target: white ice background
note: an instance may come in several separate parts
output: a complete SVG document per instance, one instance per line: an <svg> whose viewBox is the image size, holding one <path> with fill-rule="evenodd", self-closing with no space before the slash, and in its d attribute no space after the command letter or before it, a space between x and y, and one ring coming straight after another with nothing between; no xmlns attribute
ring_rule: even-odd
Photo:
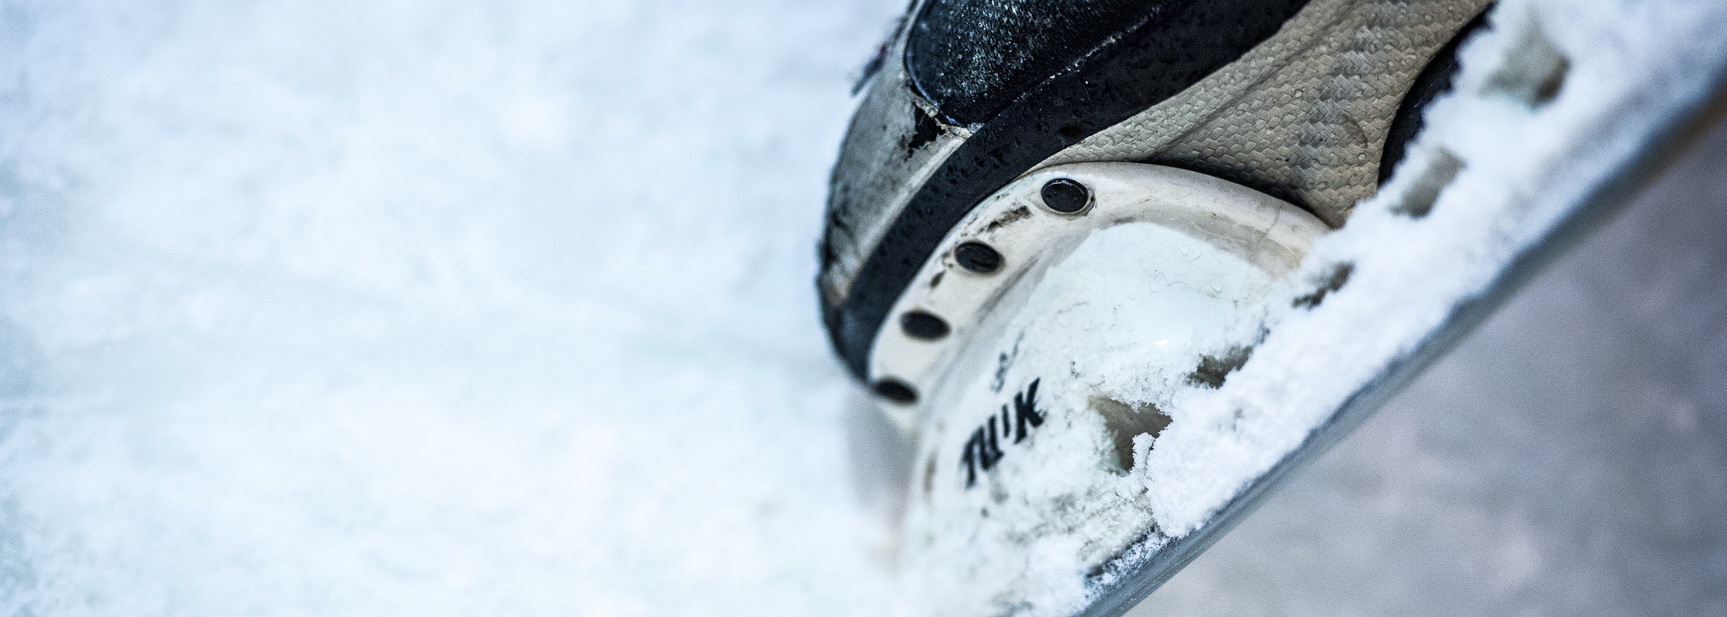
<svg viewBox="0 0 1727 617"><path fill-rule="evenodd" d="M829 355L813 309L814 257L827 171L851 105L848 80L902 7L882 2L193 2L7 2L0 6L0 542L0 615L878 615L887 596L876 525L853 499L840 420L848 381Z"/></svg>

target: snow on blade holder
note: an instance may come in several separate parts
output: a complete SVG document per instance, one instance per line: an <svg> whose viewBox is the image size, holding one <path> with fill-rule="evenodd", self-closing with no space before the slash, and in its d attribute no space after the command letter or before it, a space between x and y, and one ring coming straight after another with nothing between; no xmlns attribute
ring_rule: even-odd
<svg viewBox="0 0 1727 617"><path fill-rule="evenodd" d="M1103 366L1091 358L1119 341L1144 343L1143 318L1060 324L1085 336L1049 337L1024 315L1050 315L1049 307L1104 317L1079 302L1039 304L1042 292L1074 278L1074 263L1102 264L1095 240L1138 222L1187 235L1201 216L1155 219L1152 206L1129 216L1116 208L1139 199L1162 199L1137 172L1180 175L1146 165L1085 164L1036 170L985 202L950 234L895 306L871 358L871 378L911 395L890 410L904 426L918 426L920 445L900 549L902 578L929 614L965 617L1012 615L1121 616L1252 511L1280 481L1348 433L1532 275L1536 268L1592 228L1686 149L1687 142L1727 116L1727 45L1715 34L1727 28L1727 6L1716 0L1617 1L1503 0L1490 14L1490 28L1463 46L1454 91L1428 107L1425 130L1398 171L1376 196L1359 204L1344 227L1313 241L1300 265L1269 289L1253 335L1237 328L1214 340L1251 346L1251 355L1229 360L1228 379L1185 385L1122 361ZM1112 409L1143 415L1138 406L1161 413L1169 422L1132 439L1131 463L1093 473L1108 438L1098 436ZM1041 188L1056 178L1069 178L1089 191L1083 201L1065 187L1046 205ZM1146 260L1114 266L1107 282L1133 281ZM1043 348L1012 361L1017 339L1044 337ZM1001 357L1010 379L988 382L991 357ZM1220 203L1277 205L1242 191ZM970 241L996 252L955 256ZM1243 189L1196 178L1195 182L1227 194ZM1040 429L1019 428L1021 407Z"/></svg>
<svg viewBox="0 0 1727 617"><path fill-rule="evenodd" d="M1064 606L1040 604L1033 613L1113 617L1128 611L1226 533L1288 477L1356 427L1534 275L1537 269L1592 230L1727 116L1727 48L1716 33L1727 27L1727 7L1716 0L1675 0L1647 4L1592 0L1583 7L1560 0L1504 0L1489 17L1492 28L1464 46L1456 90L1429 107L1426 130L1401 168L1379 194L1359 205L1345 227L1316 242L1297 276L1311 286L1292 290L1289 303L1266 319L1267 334L1226 385L1182 400L1182 417L1165 432L1138 474L1160 533L1086 578L1084 599Z"/></svg>
<svg viewBox="0 0 1727 617"><path fill-rule="evenodd" d="M1316 218L1293 205L1260 192L1213 177L1169 167L1134 163L1080 163L1049 167L1027 174L981 202L942 242L893 307L874 344L869 373L876 392L888 401L883 411L903 432L915 433L920 409L929 409L930 397L947 375L966 373L956 363L968 345L991 342L1000 331L1002 318L1011 316L1052 265L1059 263L1095 232L1129 224L1154 224L1200 241L1194 246L1245 260L1272 278L1282 278L1296 268L1314 240L1328 229Z"/></svg>

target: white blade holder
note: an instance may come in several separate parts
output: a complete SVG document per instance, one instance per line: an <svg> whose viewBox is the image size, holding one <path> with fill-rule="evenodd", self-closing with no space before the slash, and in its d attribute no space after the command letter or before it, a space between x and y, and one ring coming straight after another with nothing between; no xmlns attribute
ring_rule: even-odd
<svg viewBox="0 0 1727 617"><path fill-rule="evenodd" d="M911 435L935 399L932 394L949 374L975 368L959 360L973 340L991 341L1005 318L1014 314L1051 265L1061 262L1094 232L1129 223L1151 223L1199 240L1204 246L1251 263L1278 280L1296 269L1313 241L1329 229L1302 209L1266 194L1210 176L1174 168L1148 164L1111 162L1058 165L1031 172L986 199L948 234L897 301L876 338L869 368L874 389L888 401L883 412L901 429Z"/></svg>

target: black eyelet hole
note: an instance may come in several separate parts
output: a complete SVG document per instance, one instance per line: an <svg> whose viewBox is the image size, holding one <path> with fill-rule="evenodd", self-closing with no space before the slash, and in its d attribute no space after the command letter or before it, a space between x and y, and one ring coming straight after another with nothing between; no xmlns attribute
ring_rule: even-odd
<svg viewBox="0 0 1727 617"><path fill-rule="evenodd" d="M873 391L878 395L896 403L905 404L911 404L916 402L918 398L916 391L908 384L893 378L885 378L875 382L872 387Z"/></svg>
<svg viewBox="0 0 1727 617"><path fill-rule="evenodd" d="M1003 261L1002 255L990 246L980 242L968 241L957 246L954 250L954 260L963 268L968 271L979 274L992 274L1001 268Z"/></svg>
<svg viewBox="0 0 1727 617"><path fill-rule="evenodd" d="M1046 183L1042 188L1040 194L1046 207L1053 211L1064 214L1075 214L1084 210L1092 201L1092 194L1085 185L1077 181L1067 178L1056 178Z"/></svg>
<svg viewBox="0 0 1727 617"><path fill-rule="evenodd" d="M950 331L949 325L941 318L928 312L915 310L903 314L900 319L900 324L905 334L913 338L925 340L935 340L946 336Z"/></svg>

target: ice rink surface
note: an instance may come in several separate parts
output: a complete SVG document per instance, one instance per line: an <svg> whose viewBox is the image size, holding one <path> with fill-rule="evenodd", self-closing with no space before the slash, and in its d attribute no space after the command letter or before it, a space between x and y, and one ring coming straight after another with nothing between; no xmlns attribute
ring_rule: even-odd
<svg viewBox="0 0 1727 617"><path fill-rule="evenodd" d="M884 615L892 609L884 530L856 493L848 449L848 384L816 325L812 278L826 176L851 104L847 82L903 7L899 1L579 2L23 2L0 0L0 616L193 615ZM1556 266L1393 405L1318 463L1139 611L1146 615L1719 614L1727 610L1727 432L1727 177L1727 136L1717 134L1703 155Z"/></svg>
<svg viewBox="0 0 1727 617"><path fill-rule="evenodd" d="M840 421L848 383L829 355L813 311L812 280L827 170L849 108L849 78L901 7L879 2L228 2L7 2L0 18L0 398L0 615L881 615L889 580L876 554L881 532L853 500Z"/></svg>

